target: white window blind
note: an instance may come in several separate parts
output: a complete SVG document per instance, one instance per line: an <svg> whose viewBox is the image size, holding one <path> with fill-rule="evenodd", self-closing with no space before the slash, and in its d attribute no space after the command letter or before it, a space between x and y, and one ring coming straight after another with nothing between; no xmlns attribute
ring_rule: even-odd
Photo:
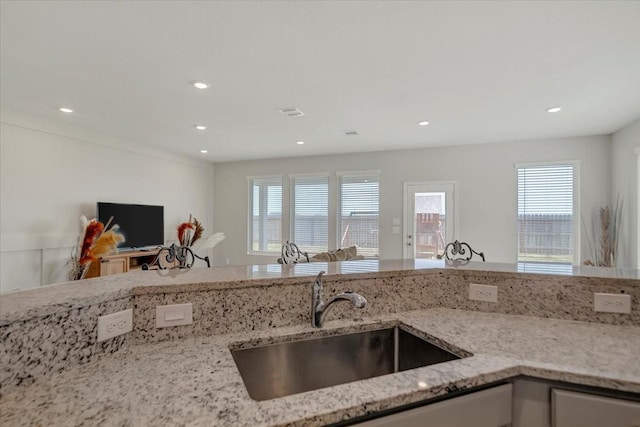
<svg viewBox="0 0 640 427"><path fill-rule="evenodd" d="M358 246L358 254L370 257L377 257L379 253L379 177L378 173L370 173L366 174L339 174L338 179L338 229L340 233L338 241L340 247Z"/></svg>
<svg viewBox="0 0 640 427"><path fill-rule="evenodd" d="M518 261L531 262L564 263L570 264L577 260L577 225L579 221L577 197L579 193L578 164L550 164L546 165L517 166L518 208Z"/></svg>
<svg viewBox="0 0 640 427"><path fill-rule="evenodd" d="M291 181L291 193L292 197L291 210L291 240L303 251L314 253L328 251L328 185L329 181L328 176L292 176Z"/></svg>
<svg viewBox="0 0 640 427"><path fill-rule="evenodd" d="M249 179L249 187L250 191L249 198L249 252L270 252L279 253L281 249L282 231L281 233L282 221L282 177L266 177L264 178L253 178Z"/></svg>

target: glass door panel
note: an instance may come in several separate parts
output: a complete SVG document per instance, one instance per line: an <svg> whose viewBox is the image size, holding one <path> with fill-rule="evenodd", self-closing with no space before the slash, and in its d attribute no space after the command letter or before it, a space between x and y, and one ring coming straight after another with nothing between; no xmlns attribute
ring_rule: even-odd
<svg viewBox="0 0 640 427"><path fill-rule="evenodd" d="M446 192L428 192L426 193L415 193L414 198L415 214L413 227L415 231L414 234L414 254L415 258L436 259L437 255L442 253L446 244Z"/></svg>
<svg viewBox="0 0 640 427"><path fill-rule="evenodd" d="M437 259L438 255L442 255L445 247L448 242L453 240L454 227L454 183L433 184L429 183L414 183L405 185L405 201L404 258Z"/></svg>

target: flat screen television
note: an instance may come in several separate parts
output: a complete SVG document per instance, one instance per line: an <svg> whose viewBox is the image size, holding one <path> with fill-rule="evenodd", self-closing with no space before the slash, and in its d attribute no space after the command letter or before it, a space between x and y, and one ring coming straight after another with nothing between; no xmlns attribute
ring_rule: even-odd
<svg viewBox="0 0 640 427"><path fill-rule="evenodd" d="M112 224L118 224L122 233L125 237L125 241L119 245L119 250L127 250L142 249L164 245L164 207L160 206L98 202L97 205L97 219L101 222L106 225L110 218L113 217Z"/></svg>

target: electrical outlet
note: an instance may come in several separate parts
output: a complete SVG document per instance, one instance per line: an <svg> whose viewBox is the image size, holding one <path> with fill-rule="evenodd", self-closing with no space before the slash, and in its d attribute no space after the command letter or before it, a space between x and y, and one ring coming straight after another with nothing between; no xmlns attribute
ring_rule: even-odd
<svg viewBox="0 0 640 427"><path fill-rule="evenodd" d="M469 284L469 299L472 300L491 302L497 302L498 290L497 286L477 284Z"/></svg>
<svg viewBox="0 0 640 427"><path fill-rule="evenodd" d="M629 314L631 310L631 296L627 294L594 293L594 311L599 312L605 312Z"/></svg>
<svg viewBox="0 0 640 427"><path fill-rule="evenodd" d="M107 339L127 333L132 331L133 310L130 309L98 317L98 342L104 341Z"/></svg>

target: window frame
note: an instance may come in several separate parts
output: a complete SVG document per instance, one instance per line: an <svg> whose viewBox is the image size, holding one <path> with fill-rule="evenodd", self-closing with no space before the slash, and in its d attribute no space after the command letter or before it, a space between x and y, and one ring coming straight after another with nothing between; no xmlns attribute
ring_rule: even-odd
<svg viewBox="0 0 640 427"><path fill-rule="evenodd" d="M533 162L514 163L515 179L515 215L516 219L515 223L516 239L516 263L562 264L567 265L579 265L581 257L581 240L580 225L581 221L580 208L581 203L580 198L580 190L581 160L557 160L559 161ZM519 179L518 177L520 169L542 167L549 167L552 166L573 166L573 222L572 233L573 243L571 264L565 263L557 263L546 261L524 261L519 259L520 249L519 214Z"/></svg>
<svg viewBox="0 0 640 427"><path fill-rule="evenodd" d="M265 176L247 176L247 183L248 192L247 203L247 247L246 245L247 255L258 255L273 256L281 253L281 247L274 251L256 250L253 249L253 196L254 198L253 189L254 183L257 181L261 181L266 184L269 181L279 181L282 194L280 204L281 213L280 222L280 241L282 241L284 235L285 235L283 226L285 213L284 208L284 180L282 175L267 175Z"/></svg>

